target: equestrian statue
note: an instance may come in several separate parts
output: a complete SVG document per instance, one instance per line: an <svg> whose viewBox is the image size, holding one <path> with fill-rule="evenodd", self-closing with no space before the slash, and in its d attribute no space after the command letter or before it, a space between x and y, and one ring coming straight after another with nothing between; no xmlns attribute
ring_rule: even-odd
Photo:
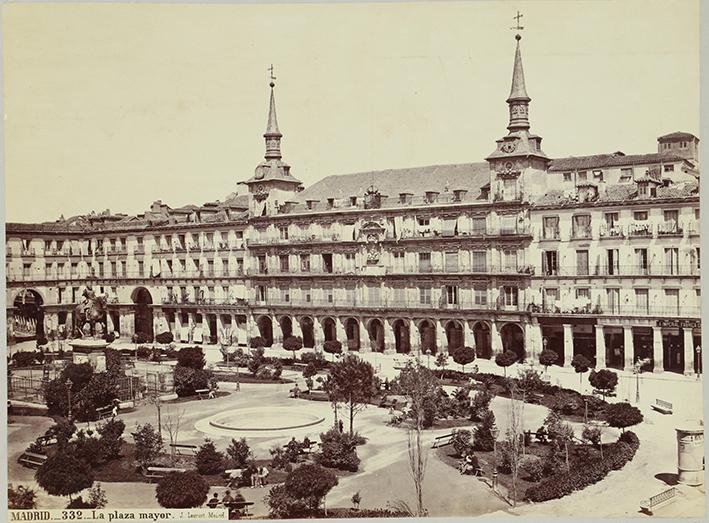
<svg viewBox="0 0 709 523"><path fill-rule="evenodd" d="M87 337L100 336L105 332L107 303L107 297L103 294L96 294L90 285L82 292L83 300L75 309L75 315L78 325L82 326L79 330L82 337Z"/></svg>

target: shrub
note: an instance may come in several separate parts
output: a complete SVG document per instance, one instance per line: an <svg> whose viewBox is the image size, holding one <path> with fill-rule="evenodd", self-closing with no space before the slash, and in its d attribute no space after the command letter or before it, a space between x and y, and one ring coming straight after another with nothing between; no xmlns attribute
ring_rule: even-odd
<svg viewBox="0 0 709 523"><path fill-rule="evenodd" d="M20 367L25 367L31 365L35 363L37 354L33 351L17 351L12 356L12 360L15 366Z"/></svg>
<svg viewBox="0 0 709 523"><path fill-rule="evenodd" d="M546 368L550 366L555 364L559 358L558 353L550 349L545 349L540 352L539 359L540 364Z"/></svg>
<svg viewBox="0 0 709 523"><path fill-rule="evenodd" d="M206 502L209 489L208 485L204 478L194 471L188 471L186 472L174 472L167 475L158 482L156 489L156 497L159 504L165 508L187 508L198 507Z"/></svg>
<svg viewBox="0 0 709 523"><path fill-rule="evenodd" d="M592 370L589 376L589 383L603 395L604 401L606 396L614 392L618 383L618 375L614 372L607 369L602 369L598 371Z"/></svg>
<svg viewBox="0 0 709 523"><path fill-rule="evenodd" d="M306 464L296 468L287 475L284 485L287 492L295 498L304 501L307 507L311 509L317 509L320 505L323 499L332 488L338 484L336 476L331 472L316 464Z"/></svg>
<svg viewBox="0 0 709 523"><path fill-rule="evenodd" d="M342 352L342 343L336 340L329 340L324 342L323 346L323 350L328 353L333 354L338 354Z"/></svg>
<svg viewBox="0 0 709 523"><path fill-rule="evenodd" d="M36 501L36 492L31 488L20 485L15 489L12 484L8 484L8 509L35 509L37 504Z"/></svg>
<svg viewBox="0 0 709 523"><path fill-rule="evenodd" d="M621 428L622 432L626 428L642 422L644 418L641 412L638 408L633 406L628 403L623 402L609 405L605 411L605 417L610 427Z"/></svg>
<svg viewBox="0 0 709 523"><path fill-rule="evenodd" d="M257 336L252 338L251 337L249 344L250 347L255 349L262 348L266 346L266 340L261 336Z"/></svg>
<svg viewBox="0 0 709 523"><path fill-rule="evenodd" d="M574 371L579 374L579 386L581 386L582 378L583 373L587 372L591 366L591 362L582 354L578 354L573 357L571 363L572 367L576 370Z"/></svg>
<svg viewBox="0 0 709 523"><path fill-rule="evenodd" d="M106 332L104 336L105 341L109 342L107 343L111 343L116 340L115 334L114 332Z"/></svg>
<svg viewBox="0 0 709 523"><path fill-rule="evenodd" d="M69 496L89 487L93 482L93 474L89 464L78 458L69 445L58 448L55 454L49 457L36 471L35 478L40 487L50 494L58 496Z"/></svg>
<svg viewBox="0 0 709 523"><path fill-rule="evenodd" d="M471 449L471 443L472 433L468 430L457 430L454 434L451 441L457 457L463 457L468 454Z"/></svg>
<svg viewBox="0 0 709 523"><path fill-rule="evenodd" d="M108 421L99 426L97 430L101 436L100 441L101 455L106 461L120 457L122 445L124 441L122 437L125 427L125 423L121 420L116 418Z"/></svg>
<svg viewBox="0 0 709 523"><path fill-rule="evenodd" d="M459 364L463 366L463 372L465 372L465 365L470 363L474 361L476 355L474 349L466 346L467 347L461 347L452 352L452 356L454 361Z"/></svg>
<svg viewBox="0 0 709 523"><path fill-rule="evenodd" d="M492 432L495 427L495 417L493 412L488 409L481 417L481 425L474 429L474 434L473 445L475 450L482 451L490 451L494 449L495 439Z"/></svg>
<svg viewBox="0 0 709 523"><path fill-rule="evenodd" d="M117 350L110 348L106 348L104 352L106 360L106 373L113 379L121 377L124 375L121 362L121 358L120 354Z"/></svg>
<svg viewBox="0 0 709 523"><path fill-rule="evenodd" d="M478 391L472 399L470 408L471 420L476 421L480 421L484 413L489 410L489 406L494 396L489 392L485 390Z"/></svg>
<svg viewBox="0 0 709 523"><path fill-rule="evenodd" d="M204 369L198 370L188 367L177 365L174 372L174 377L175 393L180 397L193 396L196 390L207 389L214 387L217 384L212 372Z"/></svg>
<svg viewBox="0 0 709 523"><path fill-rule="evenodd" d="M321 444L321 452L317 455L317 460L322 466L355 472L358 470L360 460L357 455L356 448L357 442L354 436L351 436L347 433L340 433L338 429L333 428L328 431L320 434Z"/></svg>
<svg viewBox="0 0 709 523"><path fill-rule="evenodd" d="M135 457L141 466L146 466L152 463L159 455L163 448L163 440L161 435L155 430L151 424L147 423L143 425L138 425L135 432L131 433L135 444Z"/></svg>
<svg viewBox="0 0 709 523"><path fill-rule="evenodd" d="M582 439L589 442L596 447L598 447L601 441L601 436L602 432L600 427L593 426L589 425L585 425L582 432Z"/></svg>
<svg viewBox="0 0 709 523"><path fill-rule="evenodd" d="M48 343L48 339L43 336L36 339L36 348L39 349L43 346L46 346ZM37 359L39 363L42 363L43 359L43 355L41 360ZM40 352L42 351L37 351Z"/></svg>
<svg viewBox="0 0 709 523"><path fill-rule="evenodd" d="M265 362L264 351L263 347L256 347L251 353L248 359L247 367L250 372L255 376L256 376L259 370Z"/></svg>
<svg viewBox="0 0 709 523"><path fill-rule="evenodd" d="M74 444L75 453L78 458L82 460L94 469L101 461L102 456L101 449L101 444L100 440L92 435L88 434L83 430L79 430L77 433L77 438Z"/></svg>
<svg viewBox="0 0 709 523"><path fill-rule="evenodd" d="M542 479L544 466L541 458L537 456L529 454L522 457L519 465L521 469L526 476L527 480L536 482Z"/></svg>
<svg viewBox="0 0 709 523"><path fill-rule="evenodd" d="M559 392L554 398L550 409L566 415L570 415L583 408L584 406L582 399L576 394L566 391Z"/></svg>
<svg viewBox="0 0 709 523"><path fill-rule="evenodd" d="M152 353L152 349L150 347L143 345L141 345L137 347L136 352L136 358L141 359L145 359L145 360L149 359Z"/></svg>
<svg viewBox="0 0 709 523"><path fill-rule="evenodd" d="M139 333L135 333L132 337L132 342L138 344L144 344L149 342L150 340L148 334L144 332L137 332Z"/></svg>
<svg viewBox="0 0 709 523"><path fill-rule="evenodd" d="M229 446L227 447L226 452L229 457L233 462L235 468L244 468L246 464L252 457L252 453L244 437L238 440L232 438Z"/></svg>
<svg viewBox="0 0 709 523"><path fill-rule="evenodd" d="M270 449L270 453L272 458L271 465L274 469L286 470L287 467L290 466L290 461L284 449L280 445L276 445Z"/></svg>
<svg viewBox="0 0 709 523"><path fill-rule="evenodd" d="M273 363L272 366L272 378L275 379L279 379L282 373L283 367L281 361L276 359Z"/></svg>
<svg viewBox="0 0 709 523"><path fill-rule="evenodd" d="M96 409L107 406L112 404L117 397L116 380L106 372L94 373L88 384L72 397L72 412L78 421L92 421L98 419L98 414Z"/></svg>
<svg viewBox="0 0 709 523"><path fill-rule="evenodd" d="M510 366L516 362L518 358L516 352L509 350L502 352L498 353L495 357L495 362L498 366L502 367L506 377L506 368Z"/></svg>
<svg viewBox="0 0 709 523"><path fill-rule="evenodd" d="M174 336L171 331L167 331L159 334L155 337L155 341L158 343L163 344L168 344L173 342L174 340Z"/></svg>
<svg viewBox="0 0 709 523"><path fill-rule="evenodd" d="M88 496L86 501L80 496L70 501L66 508L71 509L97 509L104 508L107 503L106 492L101 488L100 483L97 483L89 492Z"/></svg>
<svg viewBox="0 0 709 523"><path fill-rule="evenodd" d="M60 447L65 445L76 431L76 427L73 423L66 420L59 420L45 432L45 436L52 438L56 438L58 446Z"/></svg>
<svg viewBox="0 0 709 523"><path fill-rule="evenodd" d="M289 351L294 352L293 359L295 359L295 352L301 349L303 345L302 338L294 336L289 336L284 339L283 344L283 349Z"/></svg>
<svg viewBox="0 0 709 523"><path fill-rule="evenodd" d="M205 475L220 474L224 472L225 468L225 458L224 454L216 450L214 443L209 439L205 439L204 443L200 447L195 456L195 462L197 470L200 474Z"/></svg>
<svg viewBox="0 0 709 523"><path fill-rule="evenodd" d="M200 347L186 347L181 349L177 353L177 365L197 370L203 369L205 365L205 360L202 348Z"/></svg>
<svg viewBox="0 0 709 523"><path fill-rule="evenodd" d="M321 369L326 367L327 363L324 359L320 353L314 352L304 352L300 357L302 363L308 364L312 363L317 369Z"/></svg>

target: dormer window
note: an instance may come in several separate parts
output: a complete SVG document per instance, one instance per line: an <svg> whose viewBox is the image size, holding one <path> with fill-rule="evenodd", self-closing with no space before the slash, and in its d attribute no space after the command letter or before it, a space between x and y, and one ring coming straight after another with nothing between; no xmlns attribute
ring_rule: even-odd
<svg viewBox="0 0 709 523"><path fill-rule="evenodd" d="M577 174L577 180L582 181L588 180L587 179L587 172L585 171L579 171Z"/></svg>
<svg viewBox="0 0 709 523"><path fill-rule="evenodd" d="M664 172L674 172L674 165L672 164L668 165L664 165Z"/></svg>
<svg viewBox="0 0 709 523"><path fill-rule="evenodd" d="M638 186L638 196L647 196L648 194L648 187L646 183L639 183Z"/></svg>
<svg viewBox="0 0 709 523"><path fill-rule="evenodd" d="M621 171L620 178L619 182L628 182L632 181L633 177L633 168L622 168Z"/></svg>
<svg viewBox="0 0 709 523"><path fill-rule="evenodd" d="M572 173L568 172L564 173L563 174L563 178L564 182L571 182L572 180Z"/></svg>
<svg viewBox="0 0 709 523"><path fill-rule="evenodd" d="M399 194L399 203L404 204L411 204L413 199L413 194L404 192Z"/></svg>
<svg viewBox="0 0 709 523"><path fill-rule="evenodd" d="M603 181L604 179L603 171L601 170L594 170L593 173L593 177L594 181Z"/></svg>
<svg viewBox="0 0 709 523"><path fill-rule="evenodd" d="M356 206L357 204L357 196L351 196L350 199L350 205L352 206Z"/></svg>

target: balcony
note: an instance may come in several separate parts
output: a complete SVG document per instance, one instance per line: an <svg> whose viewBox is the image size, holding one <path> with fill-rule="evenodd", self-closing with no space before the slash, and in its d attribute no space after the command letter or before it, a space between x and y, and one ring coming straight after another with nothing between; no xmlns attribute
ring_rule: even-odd
<svg viewBox="0 0 709 523"><path fill-rule="evenodd" d="M675 221L666 221L658 224L657 229L658 236L683 236L683 228Z"/></svg>
<svg viewBox="0 0 709 523"><path fill-rule="evenodd" d="M628 235L632 237L651 237L653 234L653 223L646 221L634 221L629 224L628 229Z"/></svg>
<svg viewBox="0 0 709 523"><path fill-rule="evenodd" d="M572 227L571 235L571 239L592 239L592 230L590 226L584 226L582 227Z"/></svg>
<svg viewBox="0 0 709 523"><path fill-rule="evenodd" d="M616 224L610 226L605 223L600 226L599 231L599 236L605 238L620 238L624 237L623 229L620 225Z"/></svg>
<svg viewBox="0 0 709 523"><path fill-rule="evenodd" d="M191 307L200 306L231 306L244 307L248 306L248 300L244 298L192 298L188 296L183 296L179 297L173 294L162 300L162 305L185 306Z"/></svg>
<svg viewBox="0 0 709 523"><path fill-rule="evenodd" d="M319 299L292 299L288 301L278 298L261 300L256 303L263 306L319 308L352 309L401 309L442 310L455 310L459 311L474 310L482 310L486 311L497 310L512 312L520 312L526 310L522 305L510 306L502 306L499 310L493 304L476 304L469 302L463 302L452 304L433 300L429 303L421 303L419 299L386 299L362 300L338 298L329 299L325 298Z"/></svg>
<svg viewBox="0 0 709 523"><path fill-rule="evenodd" d="M552 228L546 227L548 228L542 228L541 240L560 240L560 232L559 228Z"/></svg>
<svg viewBox="0 0 709 523"><path fill-rule="evenodd" d="M697 306L655 306L649 307L629 306L589 305L582 307L563 306L546 304L540 305L531 304L529 308L531 312L535 314L556 315L581 315L604 316L626 316L669 317L700 317L701 312L701 308Z"/></svg>
<svg viewBox="0 0 709 523"><path fill-rule="evenodd" d="M539 272L539 276L554 277L594 277L598 276L607 277L670 277L674 276L689 277L700 277L700 269L695 265L676 265L672 266L658 265L650 266L632 265L606 265L602 264L586 268L575 266L560 266L544 269Z"/></svg>

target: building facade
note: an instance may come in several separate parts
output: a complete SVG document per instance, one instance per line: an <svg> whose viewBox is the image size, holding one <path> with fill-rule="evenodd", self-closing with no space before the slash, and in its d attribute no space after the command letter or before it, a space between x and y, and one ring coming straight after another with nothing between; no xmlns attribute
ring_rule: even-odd
<svg viewBox="0 0 709 523"><path fill-rule="evenodd" d="M146 213L136 216L93 214L45 224L7 224L7 275L9 328L15 329L29 317L36 318L38 334L74 329L73 310L87 285L109 297L108 328L126 339L139 332L149 338L169 329L180 342L215 343L227 336L242 346L259 334L272 347L292 335L302 337L305 347L319 347L327 340L340 340L345 350L432 353L464 345L475 347L480 358L490 358L502 350L516 351L520 359L536 359L543 348L557 351L561 365L569 365L574 354L584 354L598 367L631 368L639 358L653 371L692 372L700 336L698 138L685 132L658 137L657 152L631 156L620 152L581 157L549 158L541 148L542 137L532 134L520 44L517 34L507 130L484 162L403 169L329 176L305 189L282 158L273 82L271 88L264 160L244 183L247 194L208 204L172 209L158 201Z"/></svg>

